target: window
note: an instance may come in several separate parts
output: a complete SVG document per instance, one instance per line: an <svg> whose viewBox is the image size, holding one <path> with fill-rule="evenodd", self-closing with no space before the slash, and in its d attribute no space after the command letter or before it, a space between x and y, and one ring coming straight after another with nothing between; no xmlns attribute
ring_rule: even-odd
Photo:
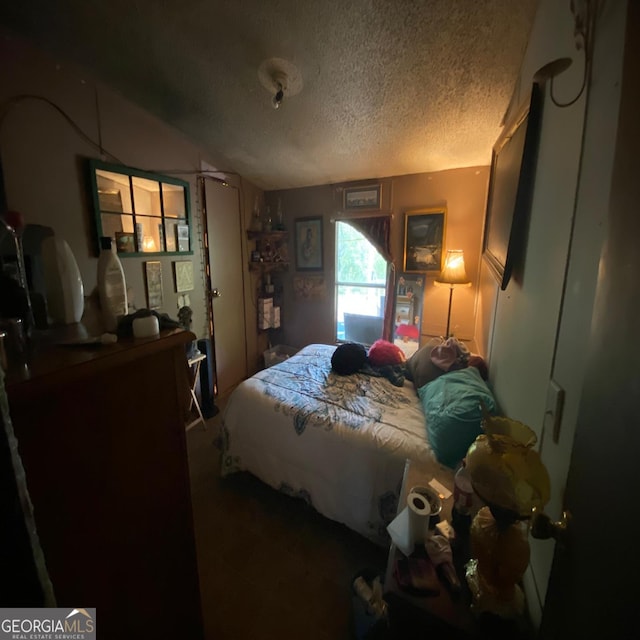
<svg viewBox="0 0 640 640"><path fill-rule="evenodd" d="M336 340L353 340L369 344L382 336L382 326L384 313L387 266L386 261L370 242L361 233L345 222L336 222ZM348 326L345 330L345 314L347 314L347 325L353 320L353 316L358 316L358 325L355 332Z"/></svg>
<svg viewBox="0 0 640 640"><path fill-rule="evenodd" d="M172 253L181 254L192 254L189 206L189 184L184 181L90 159L90 164L98 248L100 236L112 237L119 255L126 256Z"/></svg>

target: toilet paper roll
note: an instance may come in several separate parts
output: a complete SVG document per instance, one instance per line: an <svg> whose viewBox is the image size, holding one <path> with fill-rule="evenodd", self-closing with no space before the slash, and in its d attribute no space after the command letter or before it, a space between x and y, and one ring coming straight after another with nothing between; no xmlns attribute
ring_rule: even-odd
<svg viewBox="0 0 640 640"><path fill-rule="evenodd" d="M142 338L154 336L159 334L159 325L157 317L153 315L149 316L134 318L132 325L134 338Z"/></svg>

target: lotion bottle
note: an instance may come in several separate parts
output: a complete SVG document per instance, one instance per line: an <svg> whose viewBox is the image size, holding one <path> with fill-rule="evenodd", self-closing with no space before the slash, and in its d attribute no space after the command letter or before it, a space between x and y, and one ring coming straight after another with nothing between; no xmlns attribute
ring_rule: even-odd
<svg viewBox="0 0 640 640"><path fill-rule="evenodd" d="M127 314L128 310L126 286L123 268L120 260L112 249L112 237L100 237L101 250L98 260L98 284L99 296L105 330L112 333L116 331L118 320Z"/></svg>

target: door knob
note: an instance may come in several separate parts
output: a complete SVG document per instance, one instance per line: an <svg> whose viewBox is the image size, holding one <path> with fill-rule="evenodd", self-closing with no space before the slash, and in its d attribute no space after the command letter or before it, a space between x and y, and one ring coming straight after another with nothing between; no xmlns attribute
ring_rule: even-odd
<svg viewBox="0 0 640 640"><path fill-rule="evenodd" d="M210 297L213 298L217 298L221 296L221 294L218 288L215 288L210 291Z"/></svg>
<svg viewBox="0 0 640 640"><path fill-rule="evenodd" d="M546 514L540 510L534 507L532 511L530 522L530 530L532 537L539 539L547 539L552 538L565 545L568 540L568 530L572 515L569 511L563 511L561 520L555 522Z"/></svg>

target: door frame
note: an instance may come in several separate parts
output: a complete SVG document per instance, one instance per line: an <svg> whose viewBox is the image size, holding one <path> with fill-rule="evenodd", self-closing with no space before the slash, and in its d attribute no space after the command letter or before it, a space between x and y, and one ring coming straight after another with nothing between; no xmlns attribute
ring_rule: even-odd
<svg viewBox="0 0 640 640"><path fill-rule="evenodd" d="M218 397L218 379L215 346L215 325L213 305L213 290L210 257L209 230L207 215L206 179L235 190L238 204L237 211L240 231L240 235L238 239L241 256L243 251L242 246L243 220L242 214L241 189L218 177L205 175L199 175L197 179L197 190L200 198L201 206L203 245L203 254L204 278L208 326L208 332L211 344L211 349L213 360L213 391L214 397ZM244 327L244 353L245 371L248 361L248 348L246 334L247 319L246 314L246 280L243 268L242 273L242 307Z"/></svg>

